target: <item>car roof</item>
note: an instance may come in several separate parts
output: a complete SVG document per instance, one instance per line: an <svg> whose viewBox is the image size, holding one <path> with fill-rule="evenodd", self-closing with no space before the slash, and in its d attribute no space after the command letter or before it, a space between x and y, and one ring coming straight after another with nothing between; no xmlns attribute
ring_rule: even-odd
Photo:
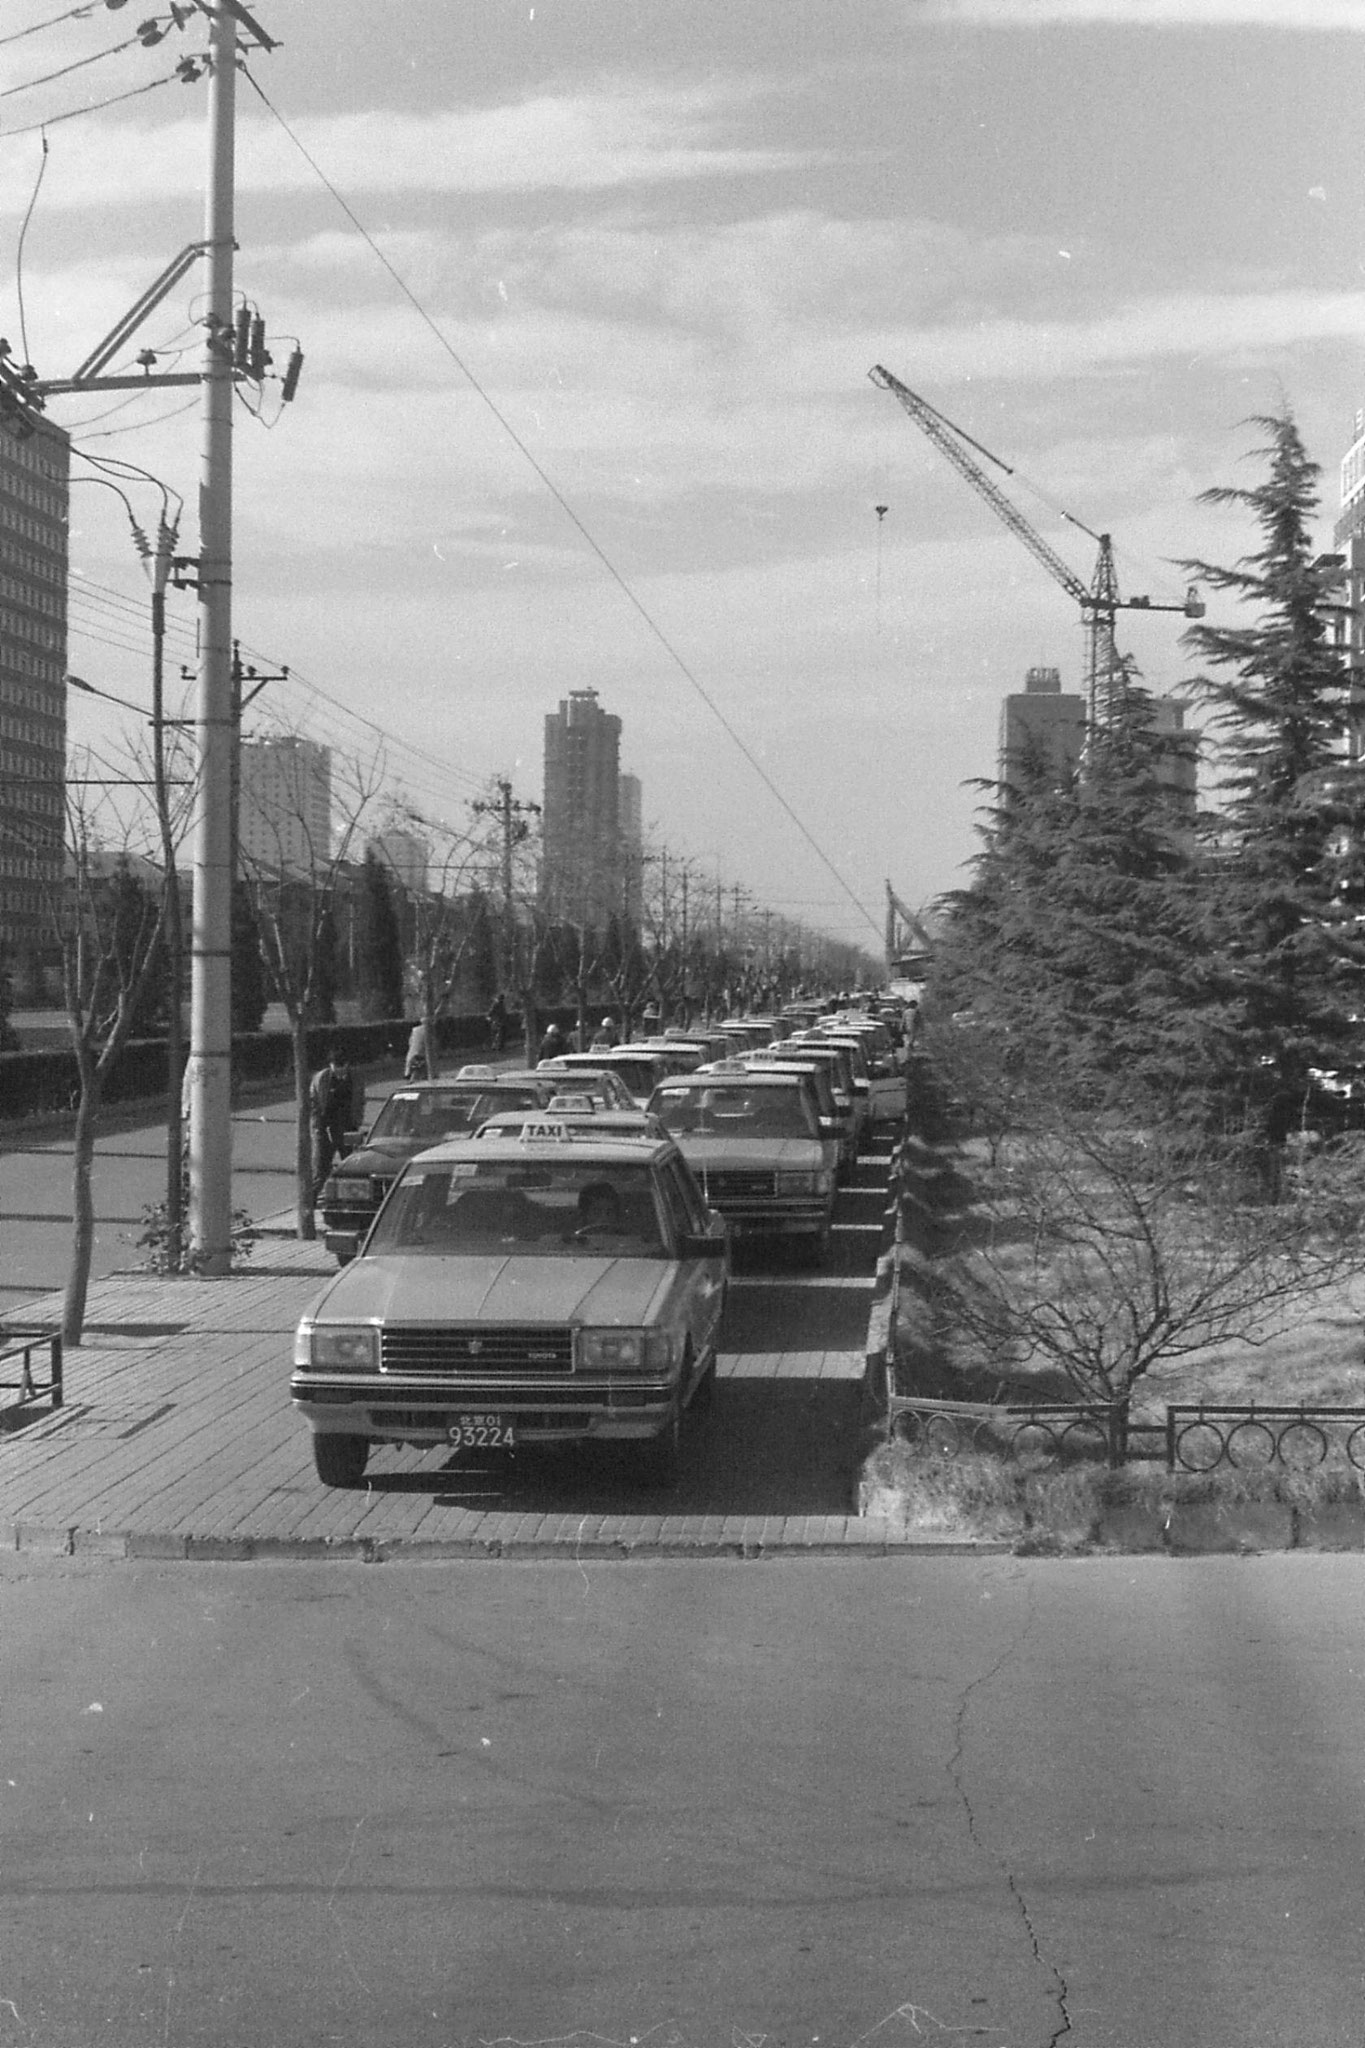
<svg viewBox="0 0 1365 2048"><path fill-rule="evenodd" d="M571 1122L545 1113L529 1114L515 1132L492 1131L482 1136L447 1140L419 1153L411 1165L468 1161L486 1164L499 1159L524 1161L527 1157L620 1164L651 1162L677 1149L668 1135L648 1130L638 1132L605 1131L586 1121Z"/></svg>
<svg viewBox="0 0 1365 2048"><path fill-rule="evenodd" d="M723 1065L701 1069L690 1075L671 1076L661 1082L659 1092L733 1086L747 1090L756 1085L782 1088L800 1084L805 1077L799 1067L766 1068L728 1062Z"/></svg>

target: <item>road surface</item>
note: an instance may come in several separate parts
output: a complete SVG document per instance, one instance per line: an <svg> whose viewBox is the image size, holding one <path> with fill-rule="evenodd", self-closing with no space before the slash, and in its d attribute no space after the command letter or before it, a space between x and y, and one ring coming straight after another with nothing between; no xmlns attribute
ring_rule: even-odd
<svg viewBox="0 0 1365 2048"><path fill-rule="evenodd" d="M1358 2048L1365 2033L1365 1724L1359 1559L1291 1556L1253 1560L848 1559L590 1564L86 1566L10 1558L0 1568L6 1696L0 1781L0 2043L46 2048L474 2047L482 2043L604 2042L669 2048L977 2044L982 2048Z"/></svg>

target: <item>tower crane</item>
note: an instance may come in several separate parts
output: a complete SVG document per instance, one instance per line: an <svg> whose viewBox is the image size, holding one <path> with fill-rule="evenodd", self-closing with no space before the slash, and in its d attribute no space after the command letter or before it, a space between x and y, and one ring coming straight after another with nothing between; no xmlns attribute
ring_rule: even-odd
<svg viewBox="0 0 1365 2048"><path fill-rule="evenodd" d="M1099 554L1088 588L972 457L970 448L1010 476L1014 471L879 364L868 373L872 382L893 394L910 417L1080 607L1087 640L1086 676L1088 725L1091 730L1112 721L1121 700L1123 664L1115 646L1115 620L1118 610L1178 612L1191 619L1203 616L1205 608L1192 584L1182 604L1160 603L1146 596L1120 597L1110 534L1095 534L1072 514L1063 515L1098 543Z"/></svg>

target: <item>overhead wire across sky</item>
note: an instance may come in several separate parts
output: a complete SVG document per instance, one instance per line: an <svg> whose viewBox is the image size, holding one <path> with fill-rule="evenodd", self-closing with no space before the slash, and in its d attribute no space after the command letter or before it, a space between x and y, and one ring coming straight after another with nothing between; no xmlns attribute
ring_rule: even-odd
<svg viewBox="0 0 1365 2048"><path fill-rule="evenodd" d="M443 351L526 462L672 665L707 709L861 919L880 939L881 927L857 893L572 504L465 361L418 296L243 62L241 69L259 99ZM357 713L324 691L299 679L298 687L329 705L329 716L345 715L387 749L412 761L414 781L428 782L432 765L428 754ZM166 33L155 16L129 39L2 91L0 98L44 85L143 43L148 48ZM8 129L5 138L40 130L180 78L189 83L201 73L197 60L186 59L169 75L93 104L56 113L26 129ZM73 622L78 633L124 652L135 651L120 634L133 630L133 612L122 617L116 609L102 621L93 589L91 610ZM77 17L86 10L76 6L0 41L14 40ZM469 789L481 789L488 780L463 771L452 772ZM139 421L88 439L108 439L155 422ZM181 12L175 10L166 25L181 28ZM149 38L144 29L161 30Z"/></svg>
<svg viewBox="0 0 1365 2048"><path fill-rule="evenodd" d="M425 326L532 470L670 661L694 691L863 920L881 940L882 926L868 909L729 719L586 523L462 357L397 266L388 258L353 208L276 107L244 61L241 69L256 94Z"/></svg>

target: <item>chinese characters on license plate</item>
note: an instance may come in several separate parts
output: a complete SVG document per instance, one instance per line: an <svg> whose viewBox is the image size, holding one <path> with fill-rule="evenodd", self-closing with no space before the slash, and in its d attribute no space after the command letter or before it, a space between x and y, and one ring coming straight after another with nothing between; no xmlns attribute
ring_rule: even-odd
<svg viewBox="0 0 1365 2048"><path fill-rule="evenodd" d="M485 1449L490 1448L512 1448L515 1440L512 1418L496 1414L467 1413L456 1416L448 1428L448 1439L455 1448Z"/></svg>

